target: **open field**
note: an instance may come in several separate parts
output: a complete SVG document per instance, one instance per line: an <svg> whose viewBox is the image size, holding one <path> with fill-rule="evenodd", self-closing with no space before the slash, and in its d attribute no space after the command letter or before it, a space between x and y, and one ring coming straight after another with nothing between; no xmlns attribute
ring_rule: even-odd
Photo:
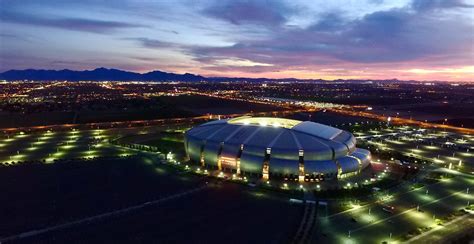
<svg viewBox="0 0 474 244"><path fill-rule="evenodd" d="M88 161L75 161L52 164L37 164L13 166L0 169L0 187L4 197L1 207L2 219L0 237L6 237L21 233L66 223L87 217L148 202L191 189L203 184L204 178L176 171L173 167L161 164L151 156L142 156L117 159L100 159ZM302 205L288 203L288 196L255 190L236 184L210 183L207 189L154 205L119 215L46 233L21 240L19 243L58 243L107 242L118 238L123 241L148 241L189 242L204 238L210 241L228 239L236 242L249 242L257 239L275 242L286 242L291 239L301 215ZM275 221L276 216L282 216L279 221Z"/></svg>
<svg viewBox="0 0 474 244"><path fill-rule="evenodd" d="M159 99L164 102L170 106L178 108L185 111L188 111L196 115L213 114L219 114L223 115L228 114L244 113L253 112L260 112L275 111L284 110L283 108L275 106L263 104L259 104L241 101L230 100L226 99L221 99L213 97L196 95L190 95L188 96L180 96L160 97Z"/></svg>
<svg viewBox="0 0 474 244"><path fill-rule="evenodd" d="M342 124L346 124L359 122L371 122L375 120L367 118L361 117L349 116L336 113L327 111L328 112L318 111L317 112L305 113L298 113L291 115L287 116L287 118L299 120L304 121L311 121L324 124L331 126L341 126Z"/></svg>
<svg viewBox="0 0 474 244"><path fill-rule="evenodd" d="M195 95L184 95L182 96L162 96L156 97L143 101L130 101L121 107L114 108L112 104L107 107L99 102L97 106L93 106L72 110L69 108L59 111L21 112L0 112L0 128L25 127L43 125L68 124L76 124L106 122L130 121L135 120L148 120L170 118L184 118L210 114L232 114L256 112L278 111L283 109L275 106L239 101L234 101ZM121 99L115 103L124 103ZM130 106L135 103L136 106Z"/></svg>
<svg viewBox="0 0 474 244"><path fill-rule="evenodd" d="M173 169L167 168L156 169L153 165L158 160L150 156L142 155L138 157L133 157L67 161L51 164L44 164L34 163L0 168L0 179L1 199L0 212L2 217L0 232L2 237L42 228L109 211L140 203L195 187L199 181L174 173Z"/></svg>

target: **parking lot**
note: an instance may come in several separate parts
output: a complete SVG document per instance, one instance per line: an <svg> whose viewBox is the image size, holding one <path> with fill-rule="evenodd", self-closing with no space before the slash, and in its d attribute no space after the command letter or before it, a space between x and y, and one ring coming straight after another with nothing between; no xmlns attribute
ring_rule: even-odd
<svg viewBox="0 0 474 244"><path fill-rule="evenodd" d="M396 127L373 129L368 131L360 131L354 133L360 143L366 143L374 151L380 153L398 153L412 159L411 161L420 163L424 162L429 163L434 163L442 167L454 169L469 173L474 171L474 136L445 131L421 129L409 126L396 126Z"/></svg>

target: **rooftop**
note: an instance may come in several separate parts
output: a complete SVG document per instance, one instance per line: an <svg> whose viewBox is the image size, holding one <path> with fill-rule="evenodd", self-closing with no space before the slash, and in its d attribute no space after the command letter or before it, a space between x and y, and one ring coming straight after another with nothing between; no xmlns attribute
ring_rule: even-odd
<svg viewBox="0 0 474 244"><path fill-rule="evenodd" d="M299 124L303 122L301 121L295 120L282 118L266 117L255 117L246 116L242 117L239 117L228 120L227 123L231 124L244 125L270 126L277 127L281 127L285 128L290 129Z"/></svg>

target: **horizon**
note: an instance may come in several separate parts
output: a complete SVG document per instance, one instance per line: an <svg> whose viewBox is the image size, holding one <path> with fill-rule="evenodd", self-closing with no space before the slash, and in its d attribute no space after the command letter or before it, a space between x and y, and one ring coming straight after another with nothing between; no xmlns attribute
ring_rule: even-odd
<svg viewBox="0 0 474 244"><path fill-rule="evenodd" d="M395 77L391 78L378 79L374 78L369 78L365 79L361 78L339 78L335 79L313 78L304 78L286 77L278 78L256 77L250 77L228 76L209 76L198 74L186 72L178 73L160 70L152 70L141 72L137 72L129 70L125 70L111 67L98 67L94 68L79 70L65 68L63 69L36 69L32 68L24 69L13 69L5 71L0 73L1 74L11 71L25 71L29 70L38 71L70 71L77 72L94 71L98 69L115 70L126 72L130 72L142 75L145 74L158 71L159 72L181 75L189 74L191 75L200 76L204 78L208 78L212 79L215 78L244 79L256 79L279 80L288 80L292 79L298 81L303 81L320 80L324 81L351 80L382 81L395 81L393 80L404 82L417 82L421 83L426 82L431 82L454 83L472 83L472 80L461 80L457 81L441 80L425 80L403 79L399 79Z"/></svg>
<svg viewBox="0 0 474 244"><path fill-rule="evenodd" d="M470 0L443 1L409 0L388 1L373 0L350 2L333 1L329 3L301 1L179 1L173 2L153 1L143 2L138 6L135 1L105 2L100 1L70 2L47 0L40 3L33 1L1 1L0 18L2 29L0 33L0 72L15 69L89 70L98 67L113 67L117 69L141 73L158 70L177 74L188 73L211 77L257 78L278 79L358 79L385 80L390 79L428 81L472 82L474 78L474 18L472 14L474 1Z"/></svg>

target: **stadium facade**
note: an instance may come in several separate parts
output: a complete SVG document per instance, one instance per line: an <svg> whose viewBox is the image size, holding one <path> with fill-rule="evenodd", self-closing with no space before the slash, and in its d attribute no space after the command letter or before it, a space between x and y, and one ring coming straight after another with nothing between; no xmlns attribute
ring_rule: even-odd
<svg viewBox="0 0 474 244"><path fill-rule="evenodd" d="M187 131L185 135L185 149L190 160L199 163L203 166L244 175L255 175L266 179L277 177L301 181L319 180L331 178L339 178L358 173L370 164L370 154L368 150L356 148L356 138L349 132L325 125L308 121L300 121L280 118L258 117L239 117L231 119L212 121L193 128Z"/></svg>

